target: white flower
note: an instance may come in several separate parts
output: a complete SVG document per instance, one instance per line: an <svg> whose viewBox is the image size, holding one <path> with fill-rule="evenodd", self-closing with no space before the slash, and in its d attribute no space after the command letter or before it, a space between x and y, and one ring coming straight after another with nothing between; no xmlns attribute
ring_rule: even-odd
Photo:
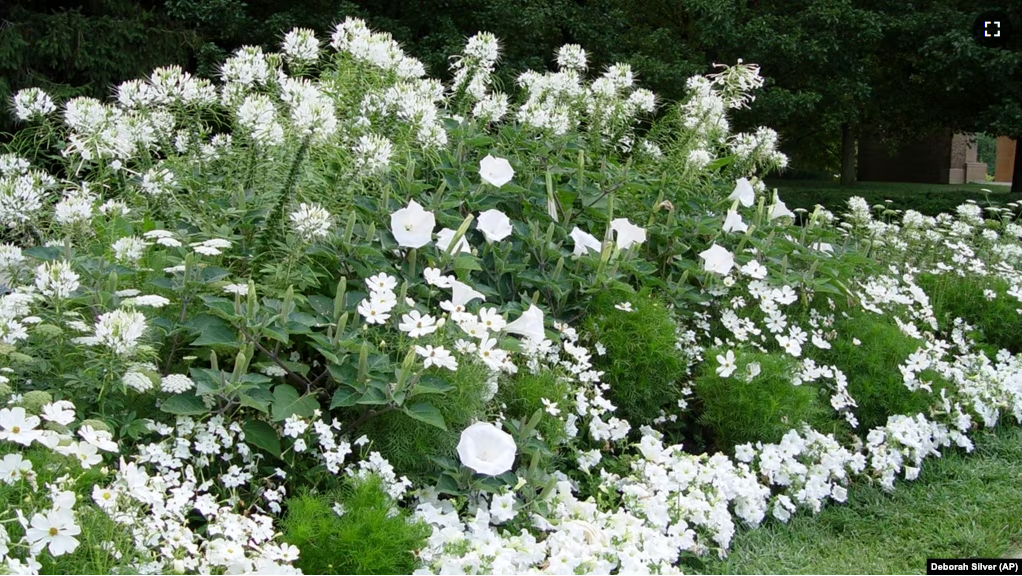
<svg viewBox="0 0 1022 576"><path fill-rule="evenodd" d="M79 288L79 275L72 270L70 262L63 260L41 264L36 270L35 285L42 295L58 298L68 298L70 294Z"/></svg>
<svg viewBox="0 0 1022 576"><path fill-rule="evenodd" d="M432 366L439 366L453 371L457 370L458 365L456 360L447 350L442 347L435 347L428 345L424 347L420 346L415 346L415 352L424 358L424 367L429 368Z"/></svg>
<svg viewBox="0 0 1022 576"><path fill-rule="evenodd" d="M743 221L740 215L734 210L728 210L722 229L725 233L738 232L747 232L748 226Z"/></svg>
<svg viewBox="0 0 1022 576"><path fill-rule="evenodd" d="M123 356L132 354L136 348L139 340L146 331L146 320L143 314L130 310L116 310L100 316L95 328L96 343L108 346L117 354Z"/></svg>
<svg viewBox="0 0 1022 576"><path fill-rule="evenodd" d="M397 285L397 279L393 276L383 273L379 273L366 279L366 283L371 292L392 292Z"/></svg>
<svg viewBox="0 0 1022 576"><path fill-rule="evenodd" d="M741 268L742 273L752 278L760 280L766 277L768 272L765 266L764 266L755 260L752 260Z"/></svg>
<svg viewBox="0 0 1022 576"><path fill-rule="evenodd" d="M140 393L147 392L153 388L153 384L151 379L143 373L136 371L128 371L122 378L122 383L126 386Z"/></svg>
<svg viewBox="0 0 1022 576"><path fill-rule="evenodd" d="M735 188L731 195L728 198L728 200L738 200L744 207L750 207L753 205L755 198L755 193L753 188L748 179L743 177L737 180Z"/></svg>
<svg viewBox="0 0 1022 576"><path fill-rule="evenodd" d="M436 246L442 251L446 252L456 234L455 230L448 228L444 228L437 233ZM471 247L464 236L459 239L457 247L455 247L454 251L471 253Z"/></svg>
<svg viewBox="0 0 1022 576"><path fill-rule="evenodd" d="M622 311L627 312L633 312L632 302L623 302L621 303L615 304L615 308Z"/></svg>
<svg viewBox="0 0 1022 576"><path fill-rule="evenodd" d="M243 296L247 296L249 288L248 284L234 283L236 284L228 284L223 287L224 292L230 294Z"/></svg>
<svg viewBox="0 0 1022 576"><path fill-rule="evenodd" d="M75 418L75 407L71 402L62 400L44 405L41 410L41 417L46 420L52 422L65 426L69 425Z"/></svg>
<svg viewBox="0 0 1022 576"><path fill-rule="evenodd" d="M330 232L332 222L332 218L329 212L319 205L314 203L301 203L296 211L290 214L290 219L294 225L296 233L305 241L310 241L317 238L326 237Z"/></svg>
<svg viewBox="0 0 1022 576"><path fill-rule="evenodd" d="M50 511L43 514L36 514L32 517L31 526L26 531L25 536L30 544L33 555L38 554L44 547L48 547L49 552L54 556L60 556L74 551L80 543L74 536L80 534L81 530L74 522L73 510Z"/></svg>
<svg viewBox="0 0 1022 576"><path fill-rule="evenodd" d="M320 47L319 42L313 30L302 28L295 28L286 34L282 46L282 50L289 60L295 61L301 63L306 63L315 62L318 58Z"/></svg>
<svg viewBox="0 0 1022 576"><path fill-rule="evenodd" d="M0 482L11 485L23 478L28 477L32 470L33 466L31 461L23 458L22 454L16 453L5 455L0 463Z"/></svg>
<svg viewBox="0 0 1022 576"><path fill-rule="evenodd" d="M119 238L112 246L116 259L122 262L130 264L135 262L142 257L148 244L140 238L133 236Z"/></svg>
<svg viewBox="0 0 1022 576"><path fill-rule="evenodd" d="M529 309L522 314L518 319L513 322L507 324L503 329L503 331L521 335L541 342L545 338L544 321L544 315L541 309L531 303Z"/></svg>
<svg viewBox="0 0 1022 576"><path fill-rule="evenodd" d="M411 248L419 248L429 243L436 223L433 213L424 210L419 204L412 200L407 207L395 211L391 216L391 231L400 246Z"/></svg>
<svg viewBox="0 0 1022 576"><path fill-rule="evenodd" d="M435 319L428 315L421 315L417 310L413 310L406 314L402 315L401 322L399 325L399 329L409 334L410 337L415 338L435 332L437 328Z"/></svg>
<svg viewBox="0 0 1022 576"><path fill-rule="evenodd" d="M19 120L26 121L30 120L37 116L44 116L56 111L56 106L51 97L45 92L38 88L29 88L21 90L14 95L14 106L15 114Z"/></svg>
<svg viewBox="0 0 1022 576"><path fill-rule="evenodd" d="M514 508L515 498L514 493L509 491L507 493L493 497L490 509L491 519L496 523L502 523L512 519L517 513Z"/></svg>
<svg viewBox="0 0 1022 576"><path fill-rule="evenodd" d="M28 416L24 407L16 406L17 407L0 409L0 440L6 440L28 446L42 435L42 431L36 430L40 422L40 418L36 416Z"/></svg>
<svg viewBox="0 0 1022 576"><path fill-rule="evenodd" d="M602 251L602 244L597 238L590 234L583 231L576 226L571 232L570 235L575 244L573 255L580 256L584 255L588 250L598 254Z"/></svg>
<svg viewBox="0 0 1022 576"><path fill-rule="evenodd" d="M496 476L511 470L517 452L517 448L512 437L495 426L484 422L479 422L463 430L457 449L460 461L467 467L478 473L492 476Z"/></svg>
<svg viewBox="0 0 1022 576"><path fill-rule="evenodd" d="M728 350L726 355L717 355L716 358L720 364L716 369L716 373L723 378L729 377L736 369L736 358L734 353L732 350Z"/></svg>
<svg viewBox="0 0 1022 576"><path fill-rule="evenodd" d="M440 269L432 267L428 267L423 270L423 276L427 284L441 288L447 288L451 287L451 281L448 277L444 276Z"/></svg>
<svg viewBox="0 0 1022 576"><path fill-rule="evenodd" d="M477 220L477 229L481 231L488 242L497 242L502 240L511 234L513 230L509 217L499 210L491 209L480 214Z"/></svg>
<svg viewBox="0 0 1022 576"><path fill-rule="evenodd" d="M161 379L161 390L166 393L177 394L185 392L194 388L195 384L188 376L181 374L168 374Z"/></svg>
<svg viewBox="0 0 1022 576"><path fill-rule="evenodd" d="M511 181L514 175L514 171L509 162L505 159L488 155L480 161L480 177L485 181L498 188Z"/></svg>
<svg viewBox="0 0 1022 576"><path fill-rule="evenodd" d="M161 308L170 304L170 300L162 296L156 295L143 295L137 297L127 298L121 301L121 306L137 306L157 308Z"/></svg>
<svg viewBox="0 0 1022 576"><path fill-rule="evenodd" d="M541 398L541 402L543 403L545 411L552 416L556 416L560 413L560 409L557 407L557 403L551 401L546 398Z"/></svg>
<svg viewBox="0 0 1022 576"><path fill-rule="evenodd" d="M616 234L616 242L619 248L626 249L635 244L642 244L646 239L646 231L645 229L633 224L625 218L616 218L611 223L611 228Z"/></svg>
<svg viewBox="0 0 1022 576"><path fill-rule="evenodd" d="M713 272L722 275L727 275L735 265L733 255L726 249L714 243L710 248L700 253L698 256L704 260L704 269L709 272Z"/></svg>
<svg viewBox="0 0 1022 576"><path fill-rule="evenodd" d="M769 216L769 220L773 220L777 218L786 217L793 217L794 215L779 198L778 198L773 206L770 207Z"/></svg>

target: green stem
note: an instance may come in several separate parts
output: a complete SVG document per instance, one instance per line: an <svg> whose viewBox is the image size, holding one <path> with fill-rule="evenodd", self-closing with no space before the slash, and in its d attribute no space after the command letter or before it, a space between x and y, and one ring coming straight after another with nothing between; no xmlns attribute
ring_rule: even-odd
<svg viewBox="0 0 1022 576"><path fill-rule="evenodd" d="M310 137L306 137L303 141L296 154L277 202L267 219L261 232L258 253L265 253L266 249L271 245L276 236L274 227L283 217L284 208L290 198L293 189L296 183L300 166L307 154L310 144Z"/></svg>

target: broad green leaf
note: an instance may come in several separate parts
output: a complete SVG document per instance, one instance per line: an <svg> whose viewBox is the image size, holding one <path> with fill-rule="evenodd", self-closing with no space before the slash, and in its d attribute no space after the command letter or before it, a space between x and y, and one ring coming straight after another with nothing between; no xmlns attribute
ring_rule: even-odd
<svg viewBox="0 0 1022 576"><path fill-rule="evenodd" d="M439 411L432 403L425 401L405 405L402 409L408 416L434 426L443 430L447 430L442 414Z"/></svg>
<svg viewBox="0 0 1022 576"><path fill-rule="evenodd" d="M187 416L194 416L206 414L208 410L202 400L198 397L192 394L178 394L167 399L161 406L161 411L172 414Z"/></svg>
<svg viewBox="0 0 1022 576"><path fill-rule="evenodd" d="M314 414L315 410L319 409L319 404L313 396L299 396L298 392L291 386L286 384L282 384L275 387L273 392L274 401L272 407L273 421L282 421L295 414L307 418L311 418Z"/></svg>
<svg viewBox="0 0 1022 576"><path fill-rule="evenodd" d="M281 453L280 439L276 430L269 423L259 420L250 420L242 426L246 442L271 454L279 458Z"/></svg>
<svg viewBox="0 0 1022 576"><path fill-rule="evenodd" d="M273 395L267 390L263 388L254 388L239 392L239 401L243 406L247 406L255 409L265 414L269 414L271 405L274 400Z"/></svg>
<svg viewBox="0 0 1022 576"><path fill-rule="evenodd" d="M354 406L357 402L359 395L357 391L345 385L341 385L335 392L330 405L330 409L341 407L347 407Z"/></svg>
<svg viewBox="0 0 1022 576"><path fill-rule="evenodd" d="M422 376L409 395L411 397L421 394L442 394L454 388L454 385L439 377L429 375Z"/></svg>

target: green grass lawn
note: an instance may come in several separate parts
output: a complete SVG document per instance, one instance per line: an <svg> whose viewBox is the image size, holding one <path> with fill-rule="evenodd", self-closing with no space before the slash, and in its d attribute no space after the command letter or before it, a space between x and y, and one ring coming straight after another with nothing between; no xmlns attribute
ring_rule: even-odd
<svg viewBox="0 0 1022 576"><path fill-rule="evenodd" d="M943 458L925 460L919 480L912 482L899 481L890 495L875 486L851 486L847 505L829 505L817 516L799 515L787 525L771 520L758 529L738 531L729 558L719 561L715 559L688 569L711 574L850 574L924 574L926 558L993 558L1018 555L1022 534L1022 428L1000 428L993 434L982 432L975 435L976 450L971 456L959 451L950 452Z"/></svg>
<svg viewBox="0 0 1022 576"><path fill-rule="evenodd" d="M859 182L849 188L832 181L794 180L767 180L770 189L777 188L781 198L790 209L803 208L811 211L816 204L821 204L832 211L839 212L845 210L847 199L853 196L862 196L872 205L885 203L885 200L891 200L890 207L900 210L913 209L925 214L933 216L941 212L953 211L955 207L970 199L986 207L988 202L998 206L1022 200L1022 195L1008 193L1008 187L991 183L950 185L907 183ZM987 193L983 189L992 191Z"/></svg>

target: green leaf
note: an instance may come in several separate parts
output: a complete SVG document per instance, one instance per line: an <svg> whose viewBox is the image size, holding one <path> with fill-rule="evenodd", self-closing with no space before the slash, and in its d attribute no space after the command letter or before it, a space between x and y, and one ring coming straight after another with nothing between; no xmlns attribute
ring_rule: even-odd
<svg viewBox="0 0 1022 576"><path fill-rule="evenodd" d="M38 259L51 261L59 258L63 252L62 248L53 246L34 246L36 247L27 248L22 251L23 255L30 256Z"/></svg>
<svg viewBox="0 0 1022 576"><path fill-rule="evenodd" d="M449 474L445 473L441 474L436 485L436 489L437 493L457 496L461 495L461 491L459 487L456 479Z"/></svg>
<svg viewBox="0 0 1022 576"><path fill-rule="evenodd" d="M405 405L402 409L408 416L444 430L447 430L442 414L439 411L432 403L425 401Z"/></svg>
<svg viewBox="0 0 1022 576"><path fill-rule="evenodd" d="M457 256L454 260L454 266L456 271L481 271L482 268L479 262L478 258L466 254Z"/></svg>
<svg viewBox="0 0 1022 576"><path fill-rule="evenodd" d="M359 393L347 386L342 385L335 391L330 405L330 409L341 407L347 407L354 406L357 402Z"/></svg>
<svg viewBox="0 0 1022 576"><path fill-rule="evenodd" d="M189 321L189 326L198 329L200 333L199 337L195 341L191 342L191 346L203 346L220 345L225 346L238 347L237 336L236 332L221 319L207 314L201 314Z"/></svg>
<svg viewBox="0 0 1022 576"><path fill-rule="evenodd" d="M332 319L333 315L333 307L334 305L333 298L329 298L321 295L310 295L308 298L308 302L316 312L329 319Z"/></svg>
<svg viewBox="0 0 1022 576"><path fill-rule="evenodd" d="M439 377L435 376L422 376L409 395L410 397L422 394L442 394L454 388L454 385Z"/></svg>
<svg viewBox="0 0 1022 576"><path fill-rule="evenodd" d="M279 458L281 453L280 439L276 430L269 423L259 420L250 420L242 426L246 442L271 454Z"/></svg>
<svg viewBox="0 0 1022 576"><path fill-rule="evenodd" d="M172 414L187 416L196 416L206 414L208 410L202 400L197 396L190 394L178 394L167 399L161 406L161 411Z"/></svg>
<svg viewBox="0 0 1022 576"><path fill-rule="evenodd" d="M273 392L274 401L272 407L272 415L274 421L282 421L295 414L307 418L311 418L316 410L319 409L319 404L313 396L306 396L300 397L297 391L290 385L282 384L275 387Z"/></svg>
<svg viewBox="0 0 1022 576"><path fill-rule="evenodd" d="M253 408L265 414L269 414L270 410L270 405L274 402L274 397L267 389L259 388L254 388L240 392L239 401L241 405Z"/></svg>

